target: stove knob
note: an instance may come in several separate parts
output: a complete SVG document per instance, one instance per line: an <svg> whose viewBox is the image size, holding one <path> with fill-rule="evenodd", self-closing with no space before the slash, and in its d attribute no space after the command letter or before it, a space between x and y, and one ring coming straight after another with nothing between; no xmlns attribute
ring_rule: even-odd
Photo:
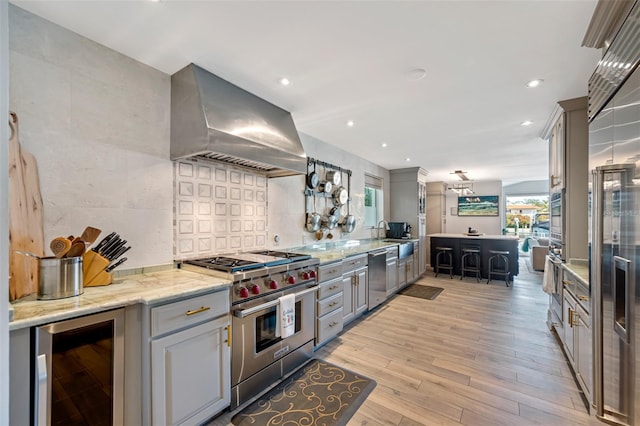
<svg viewBox="0 0 640 426"><path fill-rule="evenodd" d="M300 275L303 280L307 280L310 279L310 275L309 272L304 271L300 273Z"/></svg>
<svg viewBox="0 0 640 426"><path fill-rule="evenodd" d="M251 288L251 290L252 294L256 295L260 294L260 287L257 285L253 285Z"/></svg>
<svg viewBox="0 0 640 426"><path fill-rule="evenodd" d="M247 288L245 287L241 287L239 290L239 296L243 298L245 298L249 296L249 292Z"/></svg>
<svg viewBox="0 0 640 426"><path fill-rule="evenodd" d="M278 288L278 284L277 281L273 280L269 280L268 283L268 287L273 290L274 290Z"/></svg>
<svg viewBox="0 0 640 426"><path fill-rule="evenodd" d="M287 279L287 282L290 284L294 284L296 283L296 279L293 275L289 275Z"/></svg>
<svg viewBox="0 0 640 426"><path fill-rule="evenodd" d="M315 278L316 276L316 272L314 270L310 270L312 271L309 271L309 275L311 278Z"/></svg>

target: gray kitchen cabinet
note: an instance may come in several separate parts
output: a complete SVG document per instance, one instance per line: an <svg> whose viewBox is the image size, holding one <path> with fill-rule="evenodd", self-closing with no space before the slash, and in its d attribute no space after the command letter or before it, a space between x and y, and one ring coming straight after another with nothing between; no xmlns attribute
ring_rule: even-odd
<svg viewBox="0 0 640 426"><path fill-rule="evenodd" d="M426 182L426 189L427 193L426 198L426 234L446 233L446 199L447 183L439 181L437 182ZM430 259L430 244L426 244L422 249L426 255L425 264L427 259ZM422 267L419 263L419 274L421 275L426 271Z"/></svg>
<svg viewBox="0 0 640 426"><path fill-rule="evenodd" d="M343 302L343 319L345 325L365 312L368 307L367 301L368 279L368 254L349 257L344 259L342 264Z"/></svg>
<svg viewBox="0 0 640 426"><path fill-rule="evenodd" d="M425 251L427 239L427 185L426 181L428 172L420 167L414 167L412 168L398 169L390 170L390 200L391 210L390 221L397 222L407 222L411 227L412 238L419 238L420 246L418 261L418 270L421 276L426 270L426 251Z"/></svg>
<svg viewBox="0 0 640 426"><path fill-rule="evenodd" d="M549 187L550 195L555 194L562 199L561 207L557 212L560 225L556 224L556 211L552 209L551 226L551 240L562 240L562 259L569 259L573 258L584 259L588 257L588 243L587 239L588 213L589 144L588 107L587 96L558 102L543 132L544 138L548 140L549 146Z"/></svg>
<svg viewBox="0 0 640 426"><path fill-rule="evenodd" d="M564 334L561 336L565 352L579 384L590 402L593 377L592 364L592 341L588 290L570 270L563 269L563 304L564 308L563 317Z"/></svg>
<svg viewBox="0 0 640 426"><path fill-rule="evenodd" d="M576 300L570 292L565 290L563 294L563 307L564 305L563 322L564 336L563 345L567 356L572 366L575 366L575 357L574 355L575 351L574 344L575 340L574 323L574 314L576 311Z"/></svg>
<svg viewBox="0 0 640 426"><path fill-rule="evenodd" d="M316 316L315 343L316 347L327 342L336 336L343 328L343 307L344 301L342 275L342 266L341 261L329 264L321 265L317 267L318 284L316 308Z"/></svg>
<svg viewBox="0 0 640 426"><path fill-rule="evenodd" d="M166 425L186 425L199 424L218 413L230 404L230 349L229 290L224 290L150 308L150 342L151 372L150 376L151 410L151 424Z"/></svg>
<svg viewBox="0 0 640 426"><path fill-rule="evenodd" d="M593 377L592 364L593 360L592 353L592 337L590 319L589 313L578 304L576 307L577 312L575 318L575 329L574 333L575 337L574 347L576 354L577 377L586 395L591 395Z"/></svg>
<svg viewBox="0 0 640 426"><path fill-rule="evenodd" d="M407 285L407 258L398 259L397 266L397 289L401 289Z"/></svg>

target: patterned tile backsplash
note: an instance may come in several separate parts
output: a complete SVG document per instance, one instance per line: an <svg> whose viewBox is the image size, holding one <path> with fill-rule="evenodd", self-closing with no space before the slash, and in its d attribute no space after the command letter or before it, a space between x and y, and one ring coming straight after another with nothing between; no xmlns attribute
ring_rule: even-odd
<svg viewBox="0 0 640 426"><path fill-rule="evenodd" d="M266 248L267 230L267 179L265 175L222 163L198 159L198 160L183 160L174 162L174 259L193 258L216 254Z"/></svg>

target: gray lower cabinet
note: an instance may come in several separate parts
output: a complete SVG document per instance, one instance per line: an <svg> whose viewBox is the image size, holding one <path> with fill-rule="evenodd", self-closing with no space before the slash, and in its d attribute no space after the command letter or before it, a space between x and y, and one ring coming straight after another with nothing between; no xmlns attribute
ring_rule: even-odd
<svg viewBox="0 0 640 426"><path fill-rule="evenodd" d="M317 268L317 272L319 284L317 292L315 345L318 346L323 344L335 337L343 328L343 307L344 299L343 295L342 266L341 262L336 262L331 264L321 265Z"/></svg>
<svg viewBox="0 0 640 426"><path fill-rule="evenodd" d="M151 424L164 425L193 425L200 424L230 405L230 347L229 290L224 290L150 308L150 337L149 341L151 362L150 388L151 398Z"/></svg>
<svg viewBox="0 0 640 426"><path fill-rule="evenodd" d="M564 308L563 317L563 324L564 334L561 338L563 342L563 347L573 369L578 382L590 402L593 377L592 364L592 337L590 320L588 291L569 270L563 269L563 304Z"/></svg>
<svg viewBox="0 0 640 426"><path fill-rule="evenodd" d="M404 259L399 259L397 263L397 281L398 289L401 289L407 285L407 258L402 258Z"/></svg>
<svg viewBox="0 0 640 426"><path fill-rule="evenodd" d="M344 325L358 317L366 311L368 307L367 301L368 269L368 255L364 254L347 258L343 260L342 280L343 284L343 315Z"/></svg>

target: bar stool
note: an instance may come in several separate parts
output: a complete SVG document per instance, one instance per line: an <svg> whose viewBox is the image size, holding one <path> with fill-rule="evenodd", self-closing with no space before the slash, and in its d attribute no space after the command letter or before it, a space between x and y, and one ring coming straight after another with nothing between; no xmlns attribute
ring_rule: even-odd
<svg viewBox="0 0 640 426"><path fill-rule="evenodd" d="M435 277L437 277L441 269L449 270L450 278L453 278L453 255L452 257L453 247L436 247L437 254L436 254Z"/></svg>
<svg viewBox="0 0 640 426"><path fill-rule="evenodd" d="M481 275L480 262L480 249L473 247L466 247L462 249L461 266L461 275L460 280L462 280L465 275L465 272L470 272L475 274L476 280L479 283Z"/></svg>
<svg viewBox="0 0 640 426"><path fill-rule="evenodd" d="M509 277L510 273L509 268L509 259L510 251L489 250L488 271L488 276L487 285L491 280L493 275L504 275L505 283L508 288L509 284Z"/></svg>

